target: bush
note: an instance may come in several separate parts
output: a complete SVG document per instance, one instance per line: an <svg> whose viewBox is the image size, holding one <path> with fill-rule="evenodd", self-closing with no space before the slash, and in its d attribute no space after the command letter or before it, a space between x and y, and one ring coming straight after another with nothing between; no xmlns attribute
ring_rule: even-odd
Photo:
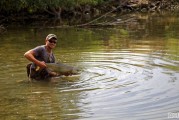
<svg viewBox="0 0 179 120"><path fill-rule="evenodd" d="M101 3L105 0L0 0L0 7L1 5L0 9L1 13L6 13L10 14L16 12L27 10L29 13L33 13L46 10L50 8L60 8L58 7L62 8L67 9L71 7L75 7L81 5L89 4L90 5L96 5Z"/></svg>

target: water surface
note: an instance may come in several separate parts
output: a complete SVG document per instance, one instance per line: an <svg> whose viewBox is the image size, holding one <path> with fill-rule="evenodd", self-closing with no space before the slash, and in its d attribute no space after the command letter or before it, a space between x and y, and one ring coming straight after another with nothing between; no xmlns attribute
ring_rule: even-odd
<svg viewBox="0 0 179 120"><path fill-rule="evenodd" d="M168 113L177 113L179 109L179 39L178 33L179 27L177 14L170 14L164 13L162 14L150 14L146 15L140 14L131 15L135 17L135 21L130 22L114 27L80 28L47 28L39 26L22 26L18 27L10 26L5 34L2 34L0 48L0 96L0 118L7 120L15 120L19 119L28 120L61 120L65 119L70 120L92 120L116 120L120 119L124 120L157 119L168 119ZM26 51L39 45L44 44L44 39L48 33L55 33L59 38L57 46L54 50L57 60L65 63L83 68L83 71L80 75L74 76L54 78L52 82L38 82L28 83L26 73L26 64L29 63L23 56Z"/></svg>

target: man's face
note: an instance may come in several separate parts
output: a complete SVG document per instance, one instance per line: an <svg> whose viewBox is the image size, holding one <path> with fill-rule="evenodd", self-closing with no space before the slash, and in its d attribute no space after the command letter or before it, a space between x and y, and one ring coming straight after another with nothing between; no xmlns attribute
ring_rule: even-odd
<svg viewBox="0 0 179 120"><path fill-rule="evenodd" d="M56 47L57 41L57 40L53 38L51 39L46 41L46 45L52 49Z"/></svg>

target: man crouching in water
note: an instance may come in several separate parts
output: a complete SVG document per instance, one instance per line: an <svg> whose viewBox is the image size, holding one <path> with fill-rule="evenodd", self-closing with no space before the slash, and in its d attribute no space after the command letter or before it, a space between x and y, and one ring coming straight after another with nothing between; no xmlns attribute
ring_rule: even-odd
<svg viewBox="0 0 179 120"><path fill-rule="evenodd" d="M28 60L32 62L33 63L28 64L27 67L27 74L30 80L32 79L39 80L48 79L50 77L54 77L59 75L57 73L48 71L46 67L47 67L45 63L55 63L55 58L53 53L52 50L53 49L56 47L57 40L57 36L54 34L50 34L46 37L45 44L45 45L38 46L26 52L24 55Z"/></svg>

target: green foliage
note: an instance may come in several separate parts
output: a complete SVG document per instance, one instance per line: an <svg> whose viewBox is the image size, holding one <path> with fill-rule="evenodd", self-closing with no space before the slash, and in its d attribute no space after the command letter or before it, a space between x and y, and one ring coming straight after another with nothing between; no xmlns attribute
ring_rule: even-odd
<svg viewBox="0 0 179 120"><path fill-rule="evenodd" d="M84 4L96 5L103 2L103 0L75 0L75 3L78 4L78 3L83 5Z"/></svg>
<svg viewBox="0 0 179 120"><path fill-rule="evenodd" d="M27 9L26 10L31 13L39 11L44 11L44 9L46 9L50 7L57 8L61 7L62 8L68 9L69 7L73 7L81 5L89 4L90 5L96 5L101 3L105 0L0 0L0 11L6 13L18 12L22 10L23 10Z"/></svg>
<svg viewBox="0 0 179 120"><path fill-rule="evenodd" d="M26 7L25 2L27 1L25 0L1 0L0 3L0 11L4 11L8 13L14 11L18 12L20 10Z"/></svg>

